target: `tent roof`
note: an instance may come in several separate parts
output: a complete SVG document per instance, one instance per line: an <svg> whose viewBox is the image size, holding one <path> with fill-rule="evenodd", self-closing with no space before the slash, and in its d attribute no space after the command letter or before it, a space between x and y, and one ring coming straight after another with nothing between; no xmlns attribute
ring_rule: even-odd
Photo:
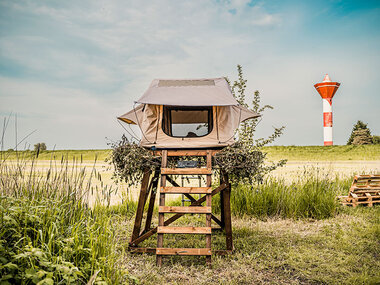
<svg viewBox="0 0 380 285"><path fill-rule="evenodd" d="M183 106L223 106L238 105L238 103L232 94L230 87L225 78L221 77L222 78L200 79L189 79L177 80L157 79L153 80L150 86L140 99L136 101L137 103L162 105Z"/></svg>

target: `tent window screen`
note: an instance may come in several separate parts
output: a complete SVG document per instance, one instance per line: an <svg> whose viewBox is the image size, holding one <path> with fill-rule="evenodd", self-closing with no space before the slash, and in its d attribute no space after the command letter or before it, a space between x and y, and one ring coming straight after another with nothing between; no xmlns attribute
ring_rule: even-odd
<svg viewBox="0 0 380 285"><path fill-rule="evenodd" d="M212 129L212 107L172 107L164 106L163 119L163 131L168 135L174 137L200 137L208 135Z"/></svg>

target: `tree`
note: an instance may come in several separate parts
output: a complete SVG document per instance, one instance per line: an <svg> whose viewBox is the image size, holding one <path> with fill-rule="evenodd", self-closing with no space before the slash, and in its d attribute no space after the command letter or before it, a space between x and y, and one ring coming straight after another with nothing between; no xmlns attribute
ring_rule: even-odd
<svg viewBox="0 0 380 285"><path fill-rule="evenodd" d="M373 143L373 139L370 133L370 130L368 129L359 129L354 132L354 138L352 144L353 145L360 145L371 144Z"/></svg>
<svg viewBox="0 0 380 285"><path fill-rule="evenodd" d="M371 135L370 131L366 124L359 120L358 120L356 124L355 124L353 128L350 136L347 142L347 146L348 145L354 144L353 143L355 137L355 132L359 130L368 130L368 133L370 137ZM360 134L361 136L365 134L362 132L358 132L360 133L356 133L356 135L358 135Z"/></svg>
<svg viewBox="0 0 380 285"><path fill-rule="evenodd" d="M42 142L43 143L38 143L34 145L34 151L38 153L43 151L47 150L46 144Z"/></svg>
<svg viewBox="0 0 380 285"><path fill-rule="evenodd" d="M380 144L380 136L373 135L375 136L372 137L373 139L372 138L373 144Z"/></svg>

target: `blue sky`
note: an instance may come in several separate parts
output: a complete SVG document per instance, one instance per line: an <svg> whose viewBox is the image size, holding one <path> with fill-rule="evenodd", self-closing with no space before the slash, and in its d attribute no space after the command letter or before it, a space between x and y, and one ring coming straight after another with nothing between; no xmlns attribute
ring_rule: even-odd
<svg viewBox="0 0 380 285"><path fill-rule="evenodd" d="M0 114L3 119L12 112L17 114L18 135L19 139L36 129L38 130L26 140L31 144L45 141L49 149L55 145L56 149L107 148L107 139L116 140L124 132L115 117L128 111L154 78L194 78L228 76L231 80L236 78L236 65L241 63L248 83L248 91L260 90L263 104L272 104L276 109L266 112L258 128L258 137L270 134L273 126L287 126L284 135L275 142L279 145L323 145L322 126L322 101L312 85L323 79L325 73L342 84L333 100L334 120L334 144L345 144L354 123L359 119L367 123L373 134L380 135L380 95L378 90L380 61L380 1L171 1L156 1L0 1ZM13 125L7 129L5 148L14 147L15 131Z"/></svg>

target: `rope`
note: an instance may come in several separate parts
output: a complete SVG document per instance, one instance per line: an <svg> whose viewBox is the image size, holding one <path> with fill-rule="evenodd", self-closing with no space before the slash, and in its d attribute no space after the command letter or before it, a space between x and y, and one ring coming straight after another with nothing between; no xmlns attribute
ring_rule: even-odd
<svg viewBox="0 0 380 285"><path fill-rule="evenodd" d="M140 140L131 134L122 124L118 119L118 122L127 133L133 138L138 141L140 141Z"/></svg>

